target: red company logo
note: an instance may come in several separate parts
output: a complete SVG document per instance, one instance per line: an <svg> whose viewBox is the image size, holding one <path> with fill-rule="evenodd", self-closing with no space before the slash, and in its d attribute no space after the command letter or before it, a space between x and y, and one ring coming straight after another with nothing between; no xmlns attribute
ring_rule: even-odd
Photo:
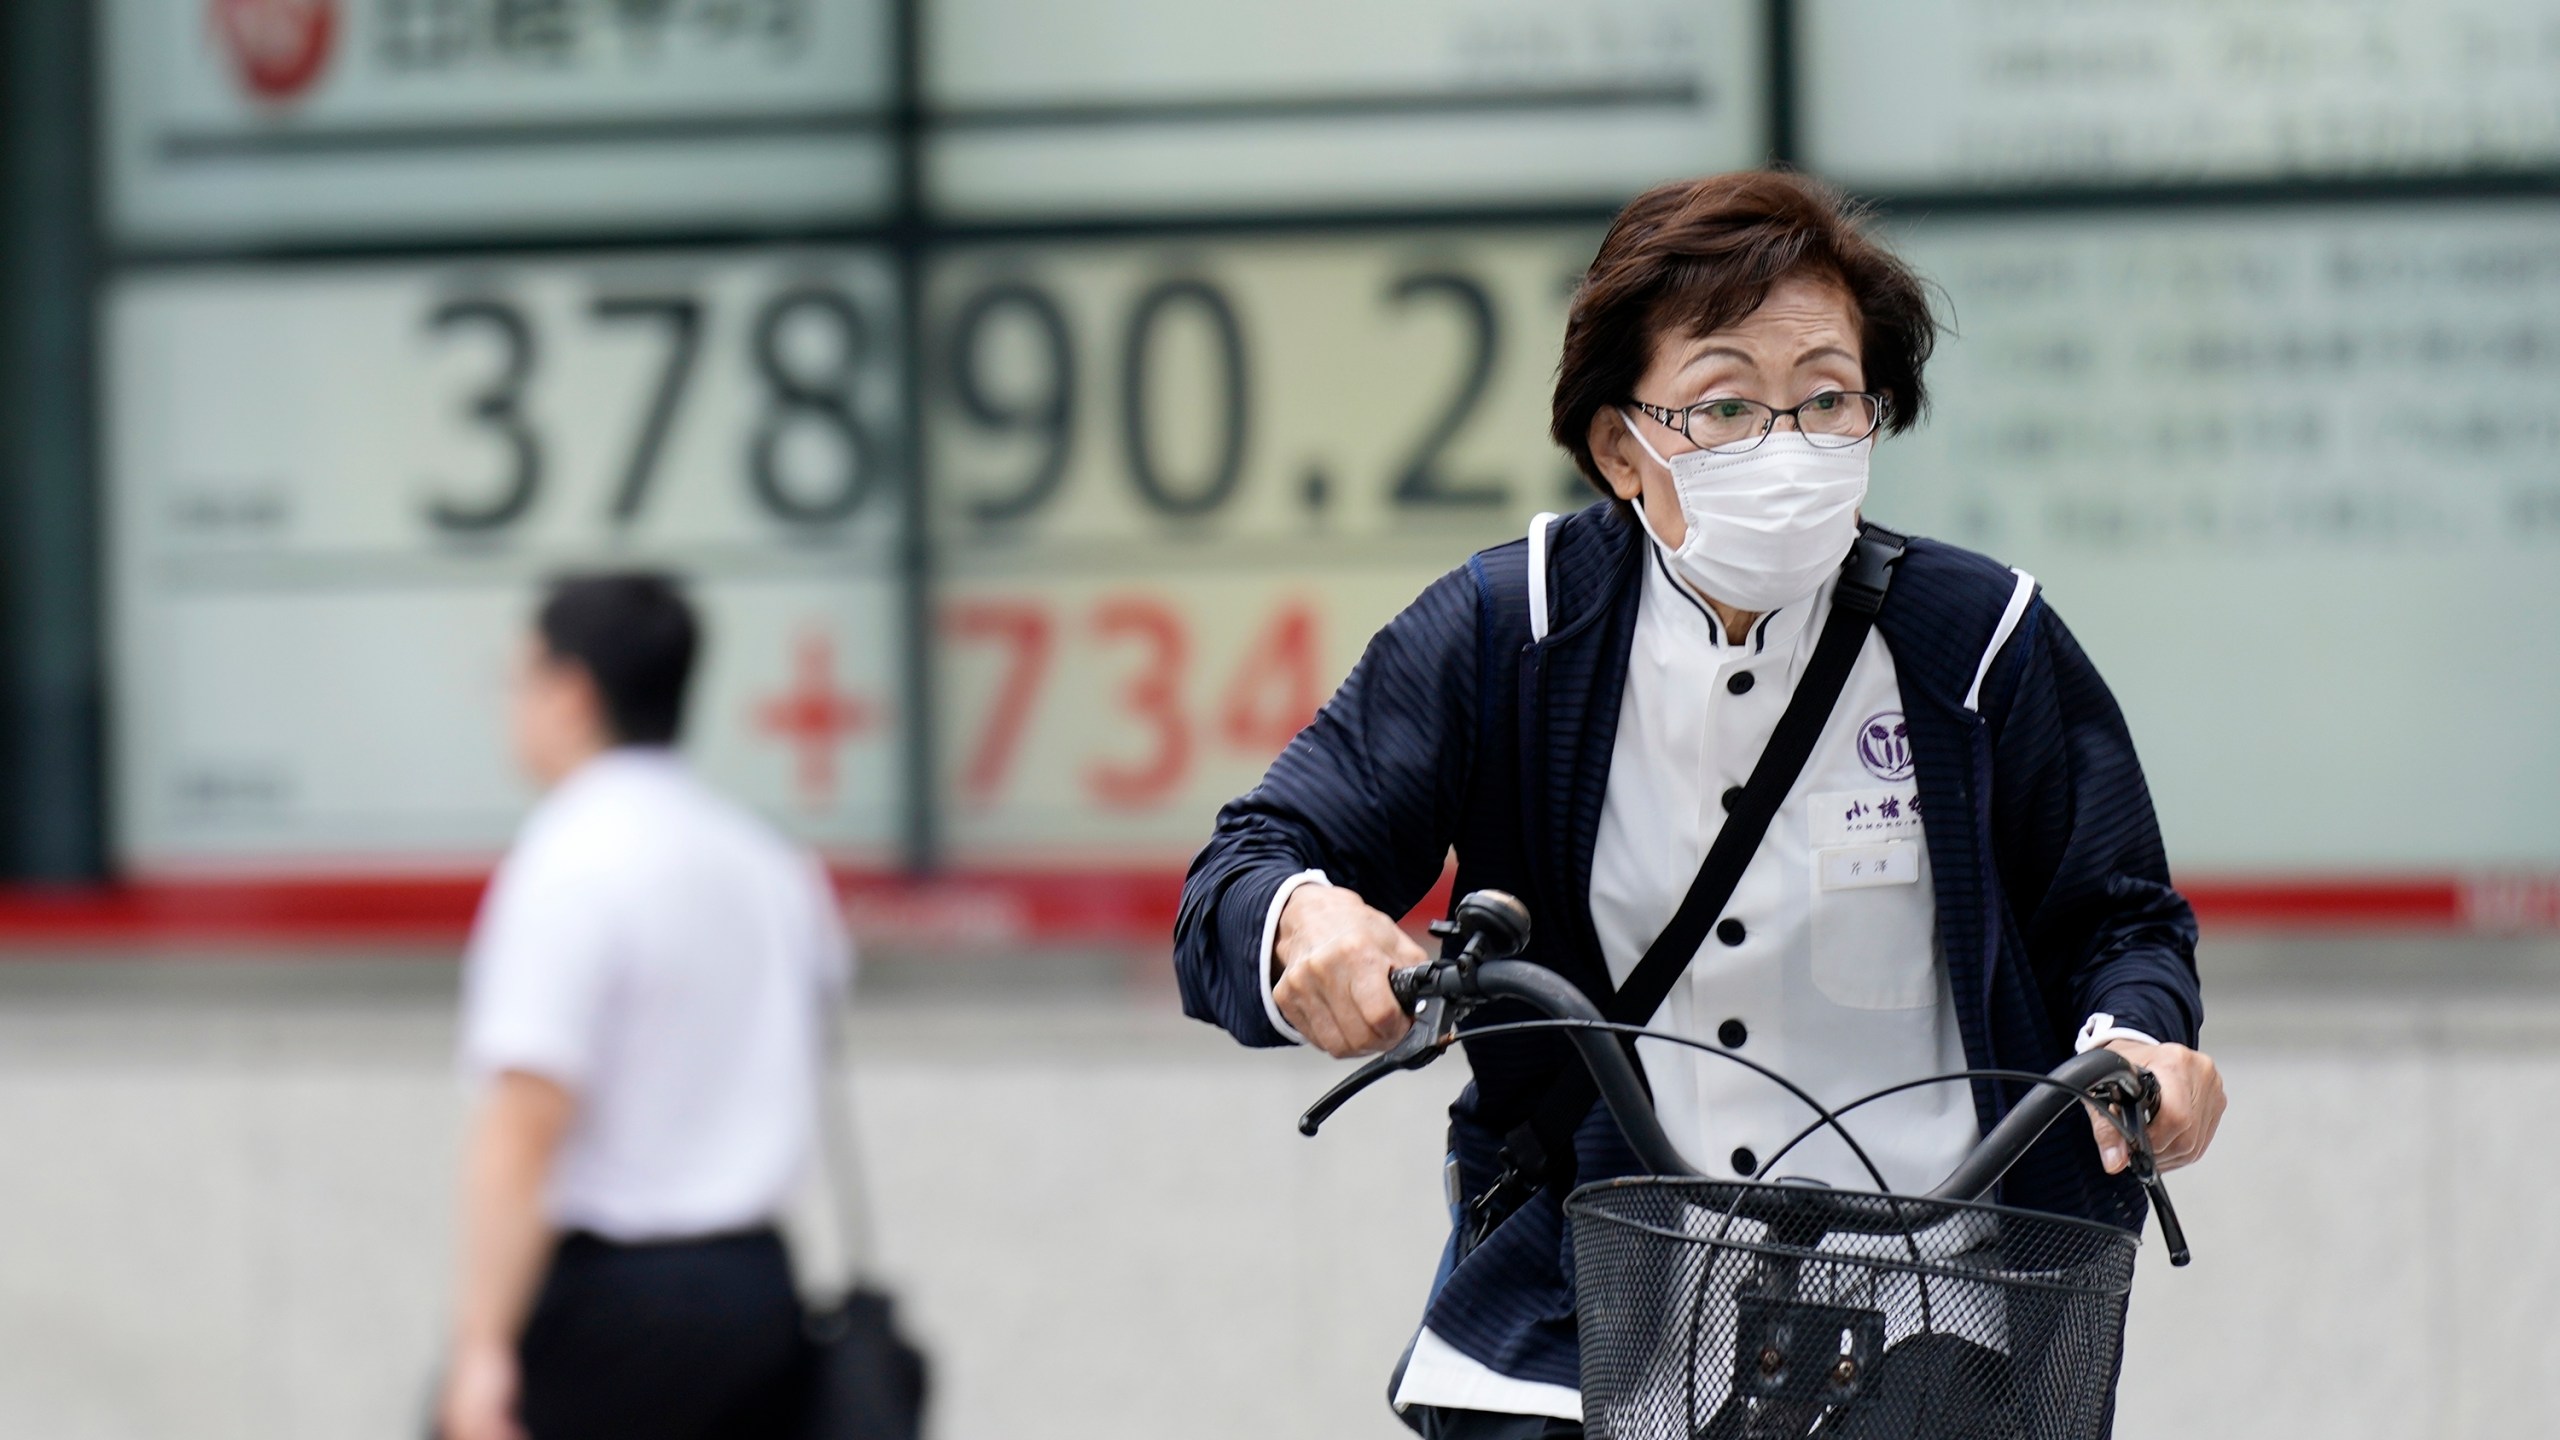
<svg viewBox="0 0 2560 1440"><path fill-rule="evenodd" d="M326 67L338 31L338 0L210 0L212 27L224 42L240 79L258 99L273 102L291 100L306 91Z"/></svg>

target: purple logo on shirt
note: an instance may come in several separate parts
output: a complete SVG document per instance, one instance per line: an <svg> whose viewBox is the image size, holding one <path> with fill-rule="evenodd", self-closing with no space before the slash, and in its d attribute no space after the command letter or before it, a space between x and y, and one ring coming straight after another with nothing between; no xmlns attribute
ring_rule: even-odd
<svg viewBox="0 0 2560 1440"><path fill-rule="evenodd" d="M1859 758L1867 770L1879 780L1897 782L1912 778L1915 767L1906 721L1902 712L1882 712L1868 718L1860 727L1857 742Z"/></svg>

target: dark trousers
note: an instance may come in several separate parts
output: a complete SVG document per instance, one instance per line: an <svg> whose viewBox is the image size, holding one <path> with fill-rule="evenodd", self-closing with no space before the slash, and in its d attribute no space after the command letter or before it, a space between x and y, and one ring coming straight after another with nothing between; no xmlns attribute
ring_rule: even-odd
<svg viewBox="0 0 2560 1440"><path fill-rule="evenodd" d="M1584 1440L1584 1427L1577 1421L1540 1416L1463 1410L1417 1405L1401 1411L1398 1418L1424 1440ZM1395 1368L1387 1390L1390 1398L1398 1392L1411 1357L1410 1344ZM1441 1279L1445 1278L1448 1261L1445 1256Z"/></svg>
<svg viewBox="0 0 2560 1440"><path fill-rule="evenodd" d="M1452 1410L1418 1406L1406 1412L1407 1423L1416 1427L1425 1440L1582 1440L1584 1429L1580 1422L1536 1416Z"/></svg>
<svg viewBox="0 0 2560 1440"><path fill-rule="evenodd" d="M1543 1417L1413 1406L1398 1417L1425 1440L1583 1440L1584 1430L1579 1422ZM1434 1298L1463 1257L1462 1239L1467 1232L1464 1212L1453 1195L1450 1201L1451 1232L1430 1288ZM1399 1389L1412 1352L1410 1343L1389 1381L1387 1393L1391 1399ZM1455 1166L1454 1154L1444 1163Z"/></svg>
<svg viewBox="0 0 2560 1440"><path fill-rule="evenodd" d="M785 1435L797 1417L804 1372L800 1306L781 1239L770 1229L691 1241L628 1245L574 1233L559 1243L520 1345L523 1379L520 1414L532 1440L752 1440Z"/></svg>

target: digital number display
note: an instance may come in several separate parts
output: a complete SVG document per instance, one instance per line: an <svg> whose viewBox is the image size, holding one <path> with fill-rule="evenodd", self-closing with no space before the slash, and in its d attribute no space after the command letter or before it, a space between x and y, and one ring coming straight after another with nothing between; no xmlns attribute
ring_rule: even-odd
<svg viewBox="0 0 2560 1440"><path fill-rule="evenodd" d="M1248 788L1332 691L1372 632L1434 577L1431 573L1361 567L1332 574L1284 573L975 577L945 590L938 634L946 705L945 814L955 861L1004 867L1177 866L1199 845L1219 804Z"/></svg>
<svg viewBox="0 0 2560 1440"><path fill-rule="evenodd" d="M926 92L934 117L926 154L929 204L953 217L1166 214L1344 207L1402 209L1459 203L1613 203L1663 177L1754 164L1766 147L1759 5L1741 0L1615 0L1561 7L1509 0L1313 0L1286 6L1198 5L1179 0L1088 0L1044 7L1001 0L937 0L926 6Z"/></svg>
<svg viewBox="0 0 2560 1440"><path fill-rule="evenodd" d="M1172 543L1277 557L1271 546L1425 543L1509 533L1515 519L1578 494L1570 466L1544 435L1566 300L1598 237L1592 228L1416 231L1335 239L1064 244L958 252L935 269L931 290L938 337L930 383L939 526L965 545L1001 553L1054 544Z"/></svg>
<svg viewBox="0 0 2560 1440"><path fill-rule="evenodd" d="M405 865L494 852L525 800L505 758L500 677L540 577L570 565L639 560L691 575L715 630L692 749L717 779L843 855L893 859L901 812L899 355L891 272L869 254L816 252L159 272L122 283L109 310L121 834L139 867ZM1960 321L1933 363L1929 422L1879 447L1872 514L2033 570L2113 684L2135 727L2175 854L2210 871L2549 865L2560 767L2539 738L2560 697L2551 648L2520 643L2560 561L2560 444L2535 379L2560 349L2560 227L2524 202L2414 215L2376 207L1925 222L1896 237ZM963 246L934 258L923 280L938 807L950 862L963 868L1177 865L1339 681L1377 627L1464 557L1591 493L1544 434L1562 317L1591 229L1401 229L1282 239L1105 239Z"/></svg>
<svg viewBox="0 0 2560 1440"><path fill-rule="evenodd" d="M2245 4L2164 4L2154 0L1801 0L1804 150L1809 165L1854 187L1887 191L2058 181L2079 184L2388 175L2547 167L2560 161L2560 6L2549 0L2441 0L2423 5L2276 0Z"/></svg>
<svg viewBox="0 0 2560 1440"><path fill-rule="evenodd" d="M935 369L928 377L940 602L943 785L955 858L994 863L1181 862L1220 803L1247 788L1344 674L1376 628L1474 549L1521 534L1532 511L1586 505L1591 493L1544 434L1567 293L1597 235L1566 227L1502 232L1398 232L1323 240L1074 244L964 251L931 276Z"/></svg>
<svg viewBox="0 0 2560 1440"><path fill-rule="evenodd" d="M1872 503L1877 518L1987 550L2038 575L2125 704L2180 863L2226 871L2541 866L2560 861L2560 756L2547 741L2560 701L2560 649L2540 637L2560 566L2560 420L2548 400L2560 354L2560 217L2541 204L2475 204L2416 213L2379 207L1916 223L1902 237L1907 257L1946 287L1959 326L1932 362L1933 415L1922 429L1879 446Z"/></svg>
<svg viewBox="0 0 2560 1440"><path fill-rule="evenodd" d="M504 745L502 680L543 578L575 568L644 563L690 578L712 634L687 747L716 779L839 853L879 857L899 834L898 581L889 561L903 503L896 292L882 261L857 252L740 256L670 254L496 265L364 265L178 272L123 281L109 306L111 455L121 837L126 857L145 870L212 864L354 864L487 855L502 845L526 799Z"/></svg>

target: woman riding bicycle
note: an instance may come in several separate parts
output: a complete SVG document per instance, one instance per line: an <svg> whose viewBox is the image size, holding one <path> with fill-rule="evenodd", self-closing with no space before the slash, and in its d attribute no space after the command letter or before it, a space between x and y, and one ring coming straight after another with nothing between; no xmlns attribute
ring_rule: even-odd
<svg viewBox="0 0 2560 1440"><path fill-rule="evenodd" d="M1860 524L1873 441L1917 420L1936 322L1920 283L1825 185L1785 173L1750 172L1658 187L1619 214L1573 299L1555 391L1551 432L1605 499L1451 571L1381 631L1337 693L1251 792L1229 805L1187 879L1175 945L1187 1011L1257 1046L1309 1041L1340 1057L1387 1049L1410 1025L1387 977L1426 958L1393 921L1429 892L1454 846L1459 889L1516 892L1539 917L1525 958L1564 975L1611 1017L1713 1044L1787 1074L1827 1106L1899 1082L1961 1068L2046 1071L2076 1050L2107 1044L2155 1074L2163 1095L2151 1136L2164 1169L2201 1155L2224 1108L2220 1079L2195 1045L2201 1013L2191 910L2171 886L2147 790L2116 703L2031 578L1969 551ZM1489 1440L1580 1434L1576 1326L1562 1198L1573 1186L1641 1168L1560 1038L1514 1032L1467 1042L1474 1079L1452 1110L1453 1235L1429 1307L1391 1393L1406 1421L1425 1436ZM1809 1116L1801 1103L1738 1066L1658 1041L1637 1047L1667 1135L1699 1173L1750 1179ZM1957 1164L2025 1091L1985 1080L1910 1092L1861 1110L1851 1129L1895 1191L1925 1189ZM2145 1211L2116 1131L2096 1123L2051 1131L2002 1182L2001 1203L2139 1228ZM1868 1172L1828 1133L1792 1150L1776 1174L1863 1188Z"/></svg>

